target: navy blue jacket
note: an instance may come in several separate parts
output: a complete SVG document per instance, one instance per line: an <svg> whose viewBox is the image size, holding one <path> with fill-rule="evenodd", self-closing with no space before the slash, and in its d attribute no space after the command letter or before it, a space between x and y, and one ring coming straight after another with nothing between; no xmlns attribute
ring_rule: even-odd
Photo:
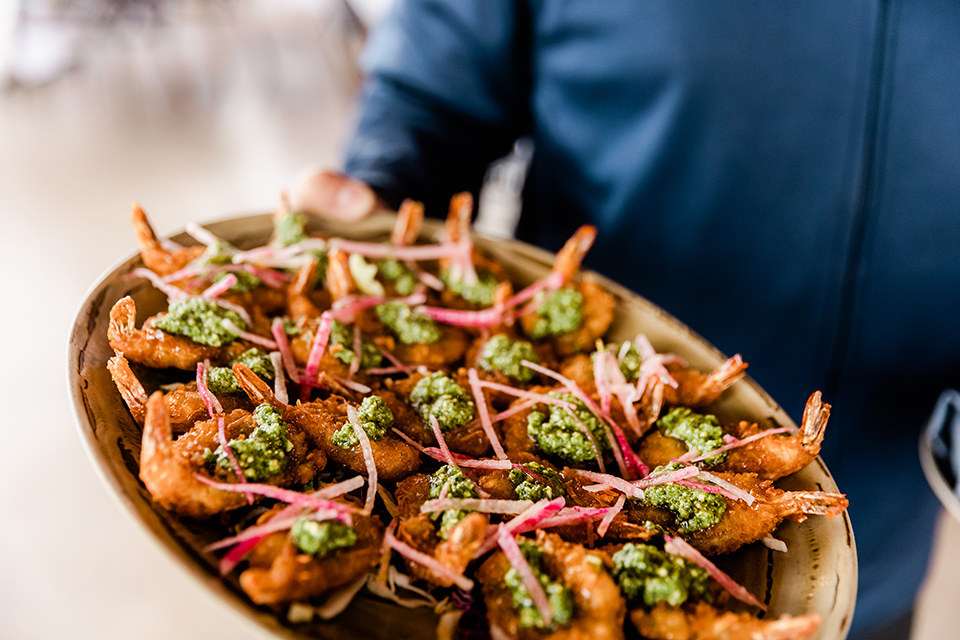
<svg viewBox="0 0 960 640"><path fill-rule="evenodd" d="M727 353L742 352L752 376L796 417L810 391L821 388L834 407L823 456L849 500L862 573L854 631L878 625L907 610L924 573L937 505L921 474L916 454L918 432L938 393L960 379L960 4L954 0L848 0L777 2L767 0L400 0L369 46L361 116L348 151L346 171L370 184L394 206L402 197L416 197L441 216L451 193L466 189L476 192L485 168L521 135L531 135L535 148L518 236L554 250L582 222L597 224L601 234L586 263L665 307Z"/></svg>

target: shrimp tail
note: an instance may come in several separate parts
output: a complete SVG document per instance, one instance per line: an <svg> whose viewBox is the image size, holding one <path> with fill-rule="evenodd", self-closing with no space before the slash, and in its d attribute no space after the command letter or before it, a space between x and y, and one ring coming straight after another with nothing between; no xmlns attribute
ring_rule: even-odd
<svg viewBox="0 0 960 640"><path fill-rule="evenodd" d="M135 303L130 296L125 296L112 306L109 316L108 336L111 340L131 337L135 331L136 307Z"/></svg>
<svg viewBox="0 0 960 640"><path fill-rule="evenodd" d="M597 234L597 228L592 225L583 225L568 239L557 255L554 270L562 274L565 281L569 281L578 271L583 260L595 241Z"/></svg>
<svg viewBox="0 0 960 640"><path fill-rule="evenodd" d="M801 445L803 449L814 455L819 453L832 406L822 401L822 395L820 391L815 391L808 400L805 407L801 425Z"/></svg>
<svg viewBox="0 0 960 640"><path fill-rule="evenodd" d="M807 515L825 516L830 520L843 512L849 506L849 501L844 494L828 492L800 492L785 492L781 498L789 503L790 518L797 521L803 521Z"/></svg>
<svg viewBox="0 0 960 640"><path fill-rule="evenodd" d="M135 200L132 204L131 221L133 225L138 242L143 252L164 252L161 243L141 206Z"/></svg>
<svg viewBox="0 0 960 640"><path fill-rule="evenodd" d="M396 224L392 232L391 241L395 246L403 246L412 244L417 238L419 234L424 216L424 207L422 203L411 199L405 199L401 204L398 210L398 216Z"/></svg>
<svg viewBox="0 0 960 640"><path fill-rule="evenodd" d="M445 228L448 240L452 242L457 242L462 238L467 237L469 233L473 209L473 198L470 192L463 192L454 195L451 199L450 203L448 216L446 221Z"/></svg>
<svg viewBox="0 0 960 640"><path fill-rule="evenodd" d="M112 378L135 420L140 424L144 423L148 397L142 385L133 372L122 352L115 350L115 356L108 360L107 366Z"/></svg>
<svg viewBox="0 0 960 640"><path fill-rule="evenodd" d="M141 448L140 461L140 476L149 489L154 470L170 463L173 454L172 441L172 430L169 411L162 391L156 391L149 398L147 402Z"/></svg>
<svg viewBox="0 0 960 640"><path fill-rule="evenodd" d="M272 389L258 376L247 366L241 363L233 364L232 369L235 377L243 390L254 404L268 404L282 412L287 406L277 399Z"/></svg>
<svg viewBox="0 0 960 640"><path fill-rule="evenodd" d="M354 282L349 269L348 257L347 253L338 248L333 247L328 254L328 263L326 276L327 280L327 285L334 299L337 300L344 298L350 294L354 287Z"/></svg>
<svg viewBox="0 0 960 640"><path fill-rule="evenodd" d="M743 377L748 366L743 360L741 354L736 354L727 360L708 375L705 381L704 388L709 390L718 395L738 381Z"/></svg>

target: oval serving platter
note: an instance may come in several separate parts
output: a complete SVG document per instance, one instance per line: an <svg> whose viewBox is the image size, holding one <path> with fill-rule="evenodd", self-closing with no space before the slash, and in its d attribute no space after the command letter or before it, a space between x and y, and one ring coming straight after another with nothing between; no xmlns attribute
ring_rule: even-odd
<svg viewBox="0 0 960 640"><path fill-rule="evenodd" d="M109 269L89 291L76 315L68 346L68 384L79 430L93 464L112 495L176 564L202 583L230 610L250 621L250 627L266 637L343 639L390 638L431 638L438 618L428 609L405 609L361 591L344 614L332 620L293 624L268 609L254 606L240 589L235 575L220 578L215 554L203 552L203 547L225 535L215 524L180 519L154 504L139 478L140 429L129 414L105 366L113 354L106 337L109 310L119 298L130 294L137 303L138 323L162 309L166 298L145 281L125 277L142 263L137 251ZM781 554L756 543L728 556L715 558L718 565L770 606L768 615L820 613L823 618L816 639L845 639L852 618L857 586L856 547L848 514L831 520L813 516L803 523L783 522L774 535L786 543L789 551ZM608 335L619 342L644 332L659 351L676 353L701 370L711 370L727 358L685 325L645 299L595 272L593 276L617 299L617 315ZM796 426L787 414L748 376L732 387L712 409L724 421L751 419L766 427ZM515 282L527 284L549 272L554 255L521 242L476 237L476 245L502 262ZM203 226L242 249L266 243L273 228L270 214L223 219ZM395 217L385 214L347 225L311 220L311 231L365 240L383 241L388 239ZM776 483L785 490L839 490L819 457L805 469ZM142 380L148 390L167 381L159 375ZM424 234L435 234L443 223L426 219ZM172 239L189 243L189 237L182 233Z"/></svg>

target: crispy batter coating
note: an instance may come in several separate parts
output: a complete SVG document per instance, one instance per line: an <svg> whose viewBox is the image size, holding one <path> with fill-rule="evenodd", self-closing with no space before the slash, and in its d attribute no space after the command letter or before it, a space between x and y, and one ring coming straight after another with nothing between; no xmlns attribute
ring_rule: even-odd
<svg viewBox="0 0 960 640"><path fill-rule="evenodd" d="M702 602L686 607L673 607L661 601L650 610L636 609L630 612L630 619L644 637L654 640L801 640L812 637L816 632L821 620L821 615L810 615L795 617L785 614L774 620L761 620L747 613L736 613L729 611L721 611L710 605Z"/></svg>

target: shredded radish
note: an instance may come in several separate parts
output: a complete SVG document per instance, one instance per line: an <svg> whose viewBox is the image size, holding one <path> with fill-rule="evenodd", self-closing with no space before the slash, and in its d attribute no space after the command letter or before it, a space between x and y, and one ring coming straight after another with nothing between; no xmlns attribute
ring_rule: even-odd
<svg viewBox="0 0 960 640"><path fill-rule="evenodd" d="M455 572L432 557L413 548L396 538L388 528L384 538L384 544L396 551L406 558L421 565L442 580L452 582L462 589L470 591L474 588L474 582L461 574Z"/></svg>
<svg viewBox="0 0 960 640"><path fill-rule="evenodd" d="M566 500L562 497L551 500L541 500L503 525L510 534L520 533L534 529L542 521L556 514L564 507ZM478 558L490 551L497 546L496 535L492 533L480 546L473 557Z"/></svg>
<svg viewBox="0 0 960 640"><path fill-rule="evenodd" d="M606 417L610 417L611 402L612 394L608 386L606 371L606 361L609 354L606 348L596 350L593 356L593 365L594 381L601 403L600 407Z"/></svg>
<svg viewBox="0 0 960 640"><path fill-rule="evenodd" d="M330 248L338 248L348 253L358 254L370 258L394 258L405 261L421 261L438 260L442 258L452 257L456 255L458 248L452 245L419 245L399 246L388 244L345 240L340 238L330 239Z"/></svg>
<svg viewBox="0 0 960 640"><path fill-rule="evenodd" d="M508 385L489 381L477 380L480 387L502 392L514 396L534 401L536 403L540 403L559 406L571 409L575 407L574 403L545 394L536 393L515 388Z"/></svg>
<svg viewBox="0 0 960 640"><path fill-rule="evenodd" d="M769 535L759 540L765 546L773 550L780 552L787 552L788 550L786 543Z"/></svg>
<svg viewBox="0 0 960 640"><path fill-rule="evenodd" d="M154 272L145 268L137 268L130 273L131 277L142 278L149 280L154 287L164 293L172 300L186 298L191 296L186 291L166 283Z"/></svg>
<svg viewBox="0 0 960 640"><path fill-rule="evenodd" d="M296 364L291 351L288 339L285 332L282 318L277 317L273 321L271 327L271 332L276 342L279 351L282 357L284 367L291 381L296 384L300 384L300 377L298 373Z"/></svg>
<svg viewBox="0 0 960 640"><path fill-rule="evenodd" d="M692 562L702 568L734 597L741 601L766 611L767 607L748 591L706 558L698 551L681 538L665 535L666 542L664 548L667 552L681 557Z"/></svg>
<svg viewBox="0 0 960 640"><path fill-rule="evenodd" d="M219 564L219 570L221 575L228 575L234 568L264 536L258 536L246 540L240 543L228 552L221 560Z"/></svg>
<svg viewBox="0 0 960 640"><path fill-rule="evenodd" d="M579 475L593 481L601 483L621 492L633 498L642 499L644 496L642 489L622 478L604 473L598 473L586 470L576 469L575 472Z"/></svg>
<svg viewBox="0 0 960 640"><path fill-rule="evenodd" d="M247 341L257 344L271 350L278 349L277 343L261 336L243 330L226 317L222 322L223 327L240 338Z"/></svg>
<svg viewBox="0 0 960 640"><path fill-rule="evenodd" d="M426 501L421 507L421 513L429 513L453 509L475 511L483 513L492 513L518 515L531 507L534 503L529 500L491 500L470 498L466 499L446 498Z"/></svg>
<svg viewBox="0 0 960 640"><path fill-rule="evenodd" d="M553 291L560 288L564 283L565 279L562 273L558 271L553 271L547 276L533 283L514 295L504 302L503 307L506 309L510 309L519 305L529 300L542 291Z"/></svg>
<svg viewBox="0 0 960 640"><path fill-rule="evenodd" d="M574 507L560 510L557 515L543 519L534 526L529 529L524 528L524 531L536 528L548 528L593 520L604 517L610 513L615 507L587 508Z"/></svg>
<svg viewBox="0 0 960 640"><path fill-rule="evenodd" d="M605 464L603 460L602 452L599 444L594 437L590 429L579 417L574 410L568 408L564 408L569 417L574 420L578 427L588 440L593 450L598 467L602 474L606 472Z"/></svg>
<svg viewBox="0 0 960 640"><path fill-rule="evenodd" d="M487 327L497 326L504 322L504 314L502 310L494 307L478 311L462 310L428 306L421 306L416 308L416 312L442 323L456 326Z"/></svg>
<svg viewBox="0 0 960 640"><path fill-rule="evenodd" d="M351 361L348 371L348 379L352 379L357 373L359 371L362 359L362 337L359 327L355 326L353 328L353 333L352 348L354 356Z"/></svg>
<svg viewBox="0 0 960 640"><path fill-rule="evenodd" d="M640 394L645 389L649 377L657 378L661 383L674 388L678 388L678 383L667 370L665 365L675 363L684 364L684 360L673 354L658 354L646 336L639 333L634 342L635 346L641 357L641 364L636 387Z"/></svg>
<svg viewBox="0 0 960 640"><path fill-rule="evenodd" d="M526 465L513 463L511 468L516 468L522 470L523 473L535 481L547 486L551 485L548 479L543 476L533 471Z"/></svg>
<svg viewBox="0 0 960 640"><path fill-rule="evenodd" d="M248 264L241 266L243 270L257 277L270 288L280 288L284 286L289 279L287 275L272 269L267 269Z"/></svg>
<svg viewBox="0 0 960 640"><path fill-rule="evenodd" d="M203 291L200 295L201 297L210 299L215 298L224 293L236 284L237 284L238 280L237 276L231 273L218 282L215 283Z"/></svg>
<svg viewBox="0 0 960 640"><path fill-rule="evenodd" d="M626 500L626 494L621 494L614 506L612 510L605 515L598 526L597 533L600 538L603 538L606 534L614 518L622 509Z"/></svg>
<svg viewBox="0 0 960 640"><path fill-rule="evenodd" d="M289 399L286 387L286 382L283 367L282 356L279 351L272 351L269 356L274 369L275 377L275 383L274 392L277 400L283 404L289 404Z"/></svg>
<svg viewBox="0 0 960 640"><path fill-rule="evenodd" d="M528 400L511 407L506 410L492 416L491 417L491 422L499 422L519 413L531 407L538 402L534 400Z"/></svg>
<svg viewBox="0 0 960 640"><path fill-rule="evenodd" d="M359 441L368 474L368 487L364 507L365 513L372 513L377 492L377 471L374 459L373 451L368 437L359 420L357 409L351 405L347 405L347 409L348 419Z"/></svg>
<svg viewBox="0 0 960 640"><path fill-rule="evenodd" d="M197 390L211 417L217 419L218 425L218 442L223 449L240 484L246 484L247 480L227 441L225 429L225 420L221 403L209 389L207 385L207 374L209 365L206 361L197 364ZM251 493L246 493L247 504L253 504L253 497Z"/></svg>
<svg viewBox="0 0 960 640"><path fill-rule="evenodd" d="M341 482L326 486L321 489L310 494L313 497L326 500L330 500L350 492L361 487L365 484L364 478L360 475L353 478Z"/></svg>
<svg viewBox="0 0 960 640"><path fill-rule="evenodd" d="M422 453L426 453L426 448L420 443L412 439L412 438L395 427L391 429L398 437L411 446L417 450Z"/></svg>
<svg viewBox="0 0 960 640"><path fill-rule="evenodd" d="M225 309L233 312L237 314L245 324L248 327L253 325L252 319L247 311L241 306L225 300L218 299L208 300Z"/></svg>
<svg viewBox="0 0 960 640"><path fill-rule="evenodd" d="M436 605L436 600L431 596L429 600L425 598L404 598L396 594L395 588L391 588L377 580L373 575L368 575L366 585L368 590L375 595L382 598L387 599L405 608L432 607ZM397 569L390 565L389 570L391 574Z"/></svg>
<svg viewBox="0 0 960 640"><path fill-rule="evenodd" d="M420 282L431 289L438 291L443 291L445 287L444 283L437 277L430 273L415 267L414 271L415 271Z"/></svg>
<svg viewBox="0 0 960 640"><path fill-rule="evenodd" d="M525 558L517 542L502 524L498 531L497 537L498 543L512 566L518 573L530 597L542 617L544 625L548 628L552 623L552 609L543 587Z"/></svg>
<svg viewBox="0 0 960 640"><path fill-rule="evenodd" d="M189 235L202 244L209 246L220 242L220 239L211 232L194 222L188 222L185 226L185 230Z"/></svg>
<svg viewBox="0 0 960 640"><path fill-rule="evenodd" d="M475 367L468 370L468 378L475 401L482 427L493 448L495 454L499 459L504 460L508 458L497 436L490 418L486 401L480 381Z"/></svg>
<svg viewBox="0 0 960 640"><path fill-rule="evenodd" d="M404 370L399 367L381 367L366 369L364 373L371 375L388 375L400 373L404 373Z"/></svg>
<svg viewBox="0 0 960 640"><path fill-rule="evenodd" d="M320 322L315 334L314 338L308 358L304 375L301 381L302 386L301 393L301 401L305 402L309 400L310 396L310 389L317 384L317 372L329 338L333 319L329 312L324 312L321 316Z"/></svg>
<svg viewBox="0 0 960 640"><path fill-rule="evenodd" d="M297 513L281 518L279 513L263 524L253 526L246 529L239 534L222 539L204 548L205 551L215 551L234 546L252 538L261 538L269 534L290 529L304 514ZM313 519L328 520L337 519L337 512L327 510L328 511L314 512L319 516Z"/></svg>
<svg viewBox="0 0 960 640"><path fill-rule="evenodd" d="M388 350L376 343L374 343L383 356L396 367L401 371L408 374L412 372L411 368L407 366Z"/></svg>
<svg viewBox="0 0 960 640"><path fill-rule="evenodd" d="M336 376L330 375L331 378L345 387L360 393L367 394L371 392L371 388L358 382Z"/></svg>
<svg viewBox="0 0 960 640"><path fill-rule="evenodd" d="M430 422L434 435L443 454L446 463L457 468L457 463L446 442L442 434L437 418L431 414L430 417Z"/></svg>
<svg viewBox="0 0 960 640"><path fill-rule="evenodd" d="M734 499L738 499L743 501L748 505L753 505L755 498L751 494L723 479L711 473L704 471L700 471L698 477L706 480L724 489L730 493Z"/></svg>
<svg viewBox="0 0 960 640"><path fill-rule="evenodd" d="M757 440L768 436L792 431L791 427L781 427L763 431L743 439L739 439L733 438L733 441L712 451L702 454L692 460L692 462L697 462L714 456L729 450L741 447ZM724 440L728 434L726 434Z"/></svg>
<svg viewBox="0 0 960 640"><path fill-rule="evenodd" d="M345 517L357 509L344 504L317 498L311 495L298 492L271 485L248 483L244 485L217 482L198 474L193 474L194 478L206 485L220 490L237 493L251 493L278 500L289 504L307 507L319 510L333 510Z"/></svg>

